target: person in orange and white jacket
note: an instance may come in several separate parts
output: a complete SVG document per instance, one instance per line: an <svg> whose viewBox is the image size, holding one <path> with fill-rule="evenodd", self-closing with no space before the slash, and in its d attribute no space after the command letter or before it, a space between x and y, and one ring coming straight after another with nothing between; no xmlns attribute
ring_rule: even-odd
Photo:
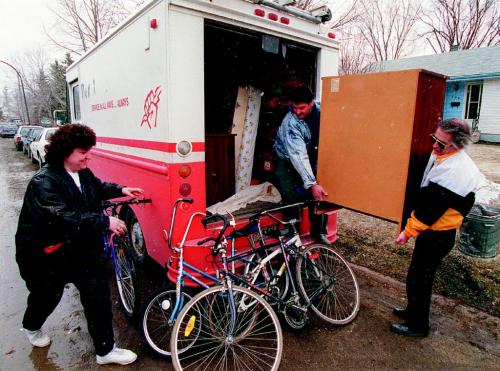
<svg viewBox="0 0 500 371"><path fill-rule="evenodd" d="M482 175L464 149L470 141L470 128L464 120L450 119L439 123L437 130L431 136L433 143L433 150L423 176L421 187L417 196L416 207L407 221L404 229L395 240L396 244L405 245L410 238L416 238L413 254L406 281L407 305L406 309L394 308L393 313L405 321L401 324L392 324L391 331L405 336L424 337L429 334L429 316L433 283L436 272L443 259L453 249L457 229L461 226L463 219L469 212L475 202L475 191Z"/></svg>

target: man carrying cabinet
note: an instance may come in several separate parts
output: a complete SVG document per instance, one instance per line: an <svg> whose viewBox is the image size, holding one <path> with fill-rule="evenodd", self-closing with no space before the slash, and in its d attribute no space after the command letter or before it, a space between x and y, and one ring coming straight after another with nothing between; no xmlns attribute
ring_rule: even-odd
<svg viewBox="0 0 500 371"><path fill-rule="evenodd" d="M314 101L312 91L307 86L297 86L291 95L291 109L283 120L277 134L274 145L274 149L276 160L275 184L279 190L285 204L291 204L310 199L322 201L328 194L316 180L318 153L320 116L320 104ZM315 214L313 208L309 207L309 218L311 222L311 236L315 237L320 243L330 245L327 235L326 227L327 223L327 216ZM288 218L297 216L289 214Z"/></svg>

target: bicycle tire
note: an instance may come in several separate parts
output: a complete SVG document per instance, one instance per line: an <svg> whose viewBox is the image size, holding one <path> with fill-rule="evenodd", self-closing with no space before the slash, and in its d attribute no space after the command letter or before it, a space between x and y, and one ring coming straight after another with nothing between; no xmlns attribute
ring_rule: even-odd
<svg viewBox="0 0 500 371"><path fill-rule="evenodd" d="M115 279L117 284L121 307L129 320L135 320L139 314L140 300L138 285L138 281L136 273L134 261L130 254L130 248L127 243L127 239L118 236L114 236L113 241L113 246L116 258L113 262L115 265Z"/></svg>
<svg viewBox="0 0 500 371"><path fill-rule="evenodd" d="M357 281L353 272L346 261L332 247L319 244L314 244L305 248L296 261L296 269L297 281L301 293L309 302L312 298L314 299L311 307L314 313L321 319L333 324L342 325L349 323L355 318L359 310L360 302L359 287ZM312 296L318 292L325 289L325 285L329 287L322 293L318 294L317 299ZM333 277L334 282L330 281Z"/></svg>
<svg viewBox="0 0 500 371"><path fill-rule="evenodd" d="M277 370L281 359L283 347L283 338L280 323L270 304L254 292L242 287L235 286L231 289L236 301L238 297L249 296L257 303L258 307L252 310L259 309L259 321L244 337L240 337L237 341L232 341L226 337L227 329L231 320L235 320L235 334L239 325L247 329L247 325L239 323L240 318L234 318L227 306L224 313L223 306L219 306L220 313L206 313L211 310L209 303L213 303L215 299L221 305L229 296L229 289L224 286L215 286L199 293L185 306L179 315L173 328L171 340L172 364L176 370L190 370L194 368L232 370L263 369L261 362L265 365L264 369ZM182 342L190 335L189 331L195 322L201 322L202 331L197 338L196 343L187 352L179 353L178 348L182 349ZM219 332L213 334L206 322L213 321L213 316L217 316ZM195 317L197 312L200 317Z"/></svg>
<svg viewBox="0 0 500 371"><path fill-rule="evenodd" d="M176 302L176 293L175 289L161 289L153 294L144 307L141 318L142 318L141 325L142 333L147 346L150 351L159 356L165 358L170 358L171 354L170 349L170 338L174 324L169 324L169 319ZM181 292L184 298L184 304L188 303L193 298L185 292ZM164 303L168 300L168 306Z"/></svg>

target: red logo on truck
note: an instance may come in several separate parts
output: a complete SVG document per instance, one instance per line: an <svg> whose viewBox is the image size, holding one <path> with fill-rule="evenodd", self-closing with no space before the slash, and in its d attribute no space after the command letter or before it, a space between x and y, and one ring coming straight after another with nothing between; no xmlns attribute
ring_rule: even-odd
<svg viewBox="0 0 500 371"><path fill-rule="evenodd" d="M144 112L141 123L141 127L146 123L150 129L157 126L158 106L160 101L160 97L161 93L160 86L158 86L154 91L150 90L146 97L144 104Z"/></svg>

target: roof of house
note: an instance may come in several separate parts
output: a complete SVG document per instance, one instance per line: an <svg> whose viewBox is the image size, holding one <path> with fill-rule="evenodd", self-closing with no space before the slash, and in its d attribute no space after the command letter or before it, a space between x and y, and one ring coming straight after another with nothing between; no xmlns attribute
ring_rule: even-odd
<svg viewBox="0 0 500 371"><path fill-rule="evenodd" d="M491 75L495 77L500 77L500 45L498 46L454 51L446 53L394 60L380 62L373 68L378 71L391 71L411 69L423 69L427 70L451 77L487 77Z"/></svg>

